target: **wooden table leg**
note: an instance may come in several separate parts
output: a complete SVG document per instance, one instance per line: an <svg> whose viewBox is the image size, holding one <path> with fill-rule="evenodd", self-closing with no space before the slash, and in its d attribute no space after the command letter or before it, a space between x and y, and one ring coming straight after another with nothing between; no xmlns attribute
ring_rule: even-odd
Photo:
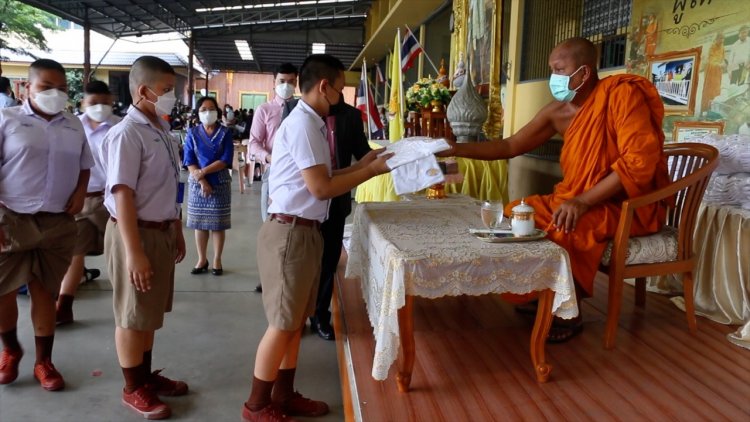
<svg viewBox="0 0 750 422"><path fill-rule="evenodd" d="M552 308L554 293L552 290L548 289L539 293L537 314L531 337L530 347L531 357L538 383L547 382L552 368L545 360L545 347L547 338L553 318L552 313Z"/></svg>
<svg viewBox="0 0 750 422"><path fill-rule="evenodd" d="M398 310L398 316L400 339L402 354L402 359L396 379L398 388L400 392L404 393L408 392L415 359L415 345L413 327L413 296L406 295L405 300L405 305Z"/></svg>

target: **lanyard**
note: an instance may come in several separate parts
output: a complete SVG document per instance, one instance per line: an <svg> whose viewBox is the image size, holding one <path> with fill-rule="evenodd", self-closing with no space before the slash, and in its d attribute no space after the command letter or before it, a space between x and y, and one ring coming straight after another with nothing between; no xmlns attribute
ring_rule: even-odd
<svg viewBox="0 0 750 422"><path fill-rule="evenodd" d="M171 144L171 135L167 134L162 130L158 130L159 137L164 146L167 151L174 174L176 180L179 184L179 179L180 169L175 159L175 154Z"/></svg>

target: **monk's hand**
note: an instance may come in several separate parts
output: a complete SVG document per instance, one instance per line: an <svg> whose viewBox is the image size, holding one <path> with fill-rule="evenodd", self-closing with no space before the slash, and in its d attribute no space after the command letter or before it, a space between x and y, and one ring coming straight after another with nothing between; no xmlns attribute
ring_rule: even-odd
<svg viewBox="0 0 750 422"><path fill-rule="evenodd" d="M553 213L552 220L554 223L557 230L562 230L567 233L575 230L578 221L583 214L587 212L590 206L587 202L577 197L575 197L566 201Z"/></svg>
<svg viewBox="0 0 750 422"><path fill-rule="evenodd" d="M450 148L447 150L439 152L435 154L438 157L454 157L456 152L456 147L457 143L455 141L445 138L445 141L449 144Z"/></svg>

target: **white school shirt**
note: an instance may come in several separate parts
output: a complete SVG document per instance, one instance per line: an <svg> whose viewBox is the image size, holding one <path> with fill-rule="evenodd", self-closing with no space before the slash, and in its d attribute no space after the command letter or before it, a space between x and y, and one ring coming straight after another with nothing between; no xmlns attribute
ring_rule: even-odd
<svg viewBox="0 0 750 422"><path fill-rule="evenodd" d="M306 187L301 171L317 165L324 164L328 171L329 177L332 173L329 147L326 137L326 125L322 118L301 99L297 105L281 125L275 135L273 150L273 162L269 176L269 195L271 202L268 208L268 213L279 213L292 215L322 222L327 219L329 200L317 200Z"/></svg>
<svg viewBox="0 0 750 422"><path fill-rule="evenodd" d="M180 207L177 201L177 195L179 179L179 148L169 132L169 125L160 118L159 127L155 127L141 111L131 106L122 121L110 129L105 136L101 146L100 154L106 175L105 205L110 214L116 218L117 214L115 199L111 189L117 185L125 185L134 190L137 219L157 222L178 219Z"/></svg>
<svg viewBox="0 0 750 422"><path fill-rule="evenodd" d="M35 114L27 99L22 106L0 109L0 202L6 207L18 213L31 214L39 212L48 212L57 213L64 212L68 201L75 190L81 171L91 168L94 163L81 122L70 113L62 112L56 115L49 121Z"/></svg>
<svg viewBox="0 0 750 422"><path fill-rule="evenodd" d="M103 122L95 129L91 126L92 121L85 113L79 117L85 131L88 143L94 159L94 165L91 169L87 192L100 192L105 190L106 182L106 177L99 152L105 135L113 126L123 120L118 116L112 115Z"/></svg>

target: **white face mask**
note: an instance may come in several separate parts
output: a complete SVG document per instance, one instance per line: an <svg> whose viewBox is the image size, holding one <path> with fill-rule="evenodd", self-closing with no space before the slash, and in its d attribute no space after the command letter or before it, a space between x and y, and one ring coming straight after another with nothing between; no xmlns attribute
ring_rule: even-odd
<svg viewBox="0 0 750 422"><path fill-rule="evenodd" d="M160 116L167 115L171 114L173 108L176 101L175 95L173 91L170 91L160 96L157 96L156 102L152 102L153 105L154 103L156 114ZM149 88L146 88L150 91L156 95L156 93ZM147 101L151 102L147 99Z"/></svg>
<svg viewBox="0 0 750 422"><path fill-rule="evenodd" d="M85 114L92 120L99 122L103 122L107 120L112 114L112 106L103 104L97 104L86 107Z"/></svg>
<svg viewBox="0 0 750 422"><path fill-rule="evenodd" d="M295 88L292 84L286 83L283 83L276 85L275 90L276 94L281 98L285 100L289 99L293 96Z"/></svg>
<svg viewBox="0 0 750 422"><path fill-rule="evenodd" d="M42 112L51 115L55 115L61 112L67 104L68 100L68 95L63 91L56 89L51 89L39 92L34 96L35 104Z"/></svg>
<svg viewBox="0 0 750 422"><path fill-rule="evenodd" d="M206 125L210 125L214 124L217 120L218 115L216 110L205 110L207 111L203 111L199 112L199 118L202 124Z"/></svg>

